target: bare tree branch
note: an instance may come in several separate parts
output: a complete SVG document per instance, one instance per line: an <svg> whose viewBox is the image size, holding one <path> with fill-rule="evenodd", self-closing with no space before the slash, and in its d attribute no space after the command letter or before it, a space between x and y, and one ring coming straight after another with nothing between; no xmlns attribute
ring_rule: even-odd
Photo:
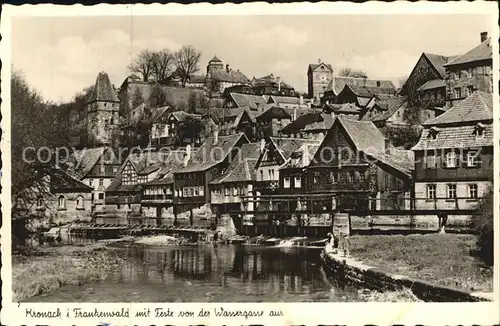
<svg viewBox="0 0 500 326"><path fill-rule="evenodd" d="M128 68L132 73L136 73L142 75L143 81L147 82L153 73L153 52L146 50L142 50L137 57L128 67Z"/></svg>
<svg viewBox="0 0 500 326"><path fill-rule="evenodd" d="M168 81L172 76L174 72L174 63L175 61L174 56L168 49L164 49L157 52L152 53L152 73L155 79L159 82L164 81Z"/></svg>
<svg viewBox="0 0 500 326"><path fill-rule="evenodd" d="M362 70L358 70L347 67L340 69L338 75L341 76L348 77L363 78L367 78L367 73Z"/></svg>
<svg viewBox="0 0 500 326"><path fill-rule="evenodd" d="M180 50L175 53L175 59L177 67L177 71L180 76L182 85L184 88L186 83L192 75L199 70L198 66L201 55L201 52L197 51L192 45L184 45Z"/></svg>

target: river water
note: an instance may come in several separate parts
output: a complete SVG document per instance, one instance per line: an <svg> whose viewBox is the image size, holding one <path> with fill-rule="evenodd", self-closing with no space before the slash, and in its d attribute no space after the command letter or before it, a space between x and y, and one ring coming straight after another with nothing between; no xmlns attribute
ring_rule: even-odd
<svg viewBox="0 0 500 326"><path fill-rule="evenodd" d="M321 249L315 248L285 247L274 247L243 245L217 245L149 247L145 248L120 248L118 253L126 259L124 266L110 275L107 279L98 283L81 285L66 285L53 292L32 298L33 301L46 302L268 302L272 301L293 302L356 301L357 289L332 283L327 277L322 267L320 256Z"/></svg>

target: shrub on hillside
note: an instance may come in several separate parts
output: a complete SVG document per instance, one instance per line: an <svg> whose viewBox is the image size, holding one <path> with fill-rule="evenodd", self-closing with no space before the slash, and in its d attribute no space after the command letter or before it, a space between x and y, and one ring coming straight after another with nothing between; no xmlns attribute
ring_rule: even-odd
<svg viewBox="0 0 500 326"><path fill-rule="evenodd" d="M487 196L481 199L479 206L479 214L471 219L471 226L477 236L477 254L484 262L490 265L493 265L494 242L493 225L493 191L490 191Z"/></svg>

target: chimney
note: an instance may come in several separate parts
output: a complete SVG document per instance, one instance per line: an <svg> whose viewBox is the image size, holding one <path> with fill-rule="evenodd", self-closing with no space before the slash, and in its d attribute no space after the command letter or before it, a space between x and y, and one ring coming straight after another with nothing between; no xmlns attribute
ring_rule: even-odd
<svg viewBox="0 0 500 326"><path fill-rule="evenodd" d="M230 72L230 68L229 64L226 64L226 72L229 73Z"/></svg>
<svg viewBox="0 0 500 326"><path fill-rule="evenodd" d="M220 130L216 129L213 132L213 143L215 146L218 142L218 139L219 131Z"/></svg>
<svg viewBox="0 0 500 326"><path fill-rule="evenodd" d="M294 107L293 110L292 121L295 121L297 118L297 107Z"/></svg>
<svg viewBox="0 0 500 326"><path fill-rule="evenodd" d="M183 165L186 167L191 158L192 148L190 144L189 144L187 145L186 146L186 153L183 161Z"/></svg>
<svg viewBox="0 0 500 326"><path fill-rule="evenodd" d="M260 152L262 153L264 150L266 143L265 139L263 137L260 142Z"/></svg>
<svg viewBox="0 0 500 326"><path fill-rule="evenodd" d="M278 85L278 92L280 92L281 88L280 89L281 83L281 78L280 77L276 77L276 78Z"/></svg>
<svg viewBox="0 0 500 326"><path fill-rule="evenodd" d="M480 35L480 40L482 44L488 37L488 32L481 32Z"/></svg>
<svg viewBox="0 0 500 326"><path fill-rule="evenodd" d="M322 64L320 63L322 62L320 58L318 58L318 64Z"/></svg>
<svg viewBox="0 0 500 326"><path fill-rule="evenodd" d="M385 154L390 154L391 152L391 144L389 139L385 138L384 141L384 146Z"/></svg>

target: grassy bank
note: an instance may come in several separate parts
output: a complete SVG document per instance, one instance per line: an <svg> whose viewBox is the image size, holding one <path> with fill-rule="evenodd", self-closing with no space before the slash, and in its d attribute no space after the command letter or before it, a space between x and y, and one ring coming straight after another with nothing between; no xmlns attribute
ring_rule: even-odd
<svg viewBox="0 0 500 326"><path fill-rule="evenodd" d="M102 280L115 268L121 264L122 260L118 257L110 250L97 246L87 248L74 246L76 247L67 247L45 248L39 251L30 253L29 255L14 255L12 263L13 277L13 301L24 301L36 295L49 292L67 284L77 284L81 285L87 283Z"/></svg>
<svg viewBox="0 0 500 326"><path fill-rule="evenodd" d="M493 268L484 264L479 260L471 255L471 251L475 249L476 237L472 235L444 234L430 234L426 235L412 235L404 236L400 235L380 236L351 236L351 255L356 258L362 260L365 264L377 267L388 272L426 280L438 284L473 291L482 291L489 292L493 291Z"/></svg>

